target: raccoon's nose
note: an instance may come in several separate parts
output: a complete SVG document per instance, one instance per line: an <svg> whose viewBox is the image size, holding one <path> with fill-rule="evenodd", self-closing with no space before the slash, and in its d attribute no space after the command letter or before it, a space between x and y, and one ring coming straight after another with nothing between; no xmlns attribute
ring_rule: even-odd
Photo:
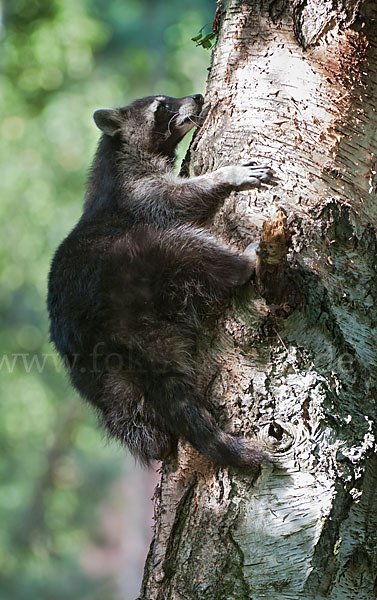
<svg viewBox="0 0 377 600"><path fill-rule="evenodd" d="M204 100L203 96L200 94L194 94L196 95L191 95L191 98L195 100L198 104L203 104Z"/></svg>

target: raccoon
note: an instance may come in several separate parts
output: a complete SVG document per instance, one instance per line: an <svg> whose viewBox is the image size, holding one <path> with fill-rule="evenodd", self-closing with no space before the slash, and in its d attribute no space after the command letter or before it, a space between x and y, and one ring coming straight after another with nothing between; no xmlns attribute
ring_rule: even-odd
<svg viewBox="0 0 377 600"><path fill-rule="evenodd" d="M218 426L196 385L195 347L198 333L209 310L218 307L253 276L255 268L255 248L248 248L242 255L227 247L203 228L230 192L274 183L273 172L267 167L253 164L226 166L201 176L181 177L173 173L176 146L192 127L201 125L205 113L202 94L187 97L149 96L117 109L101 109L94 112L94 120L102 134L90 173L82 216L73 230L60 245L53 259L49 276L48 303L51 339L66 365L73 385L82 397L94 405L108 433L128 446L131 452L144 463L164 458L173 450L179 438L183 438L217 465L258 467L268 456L249 440L226 433Z"/></svg>

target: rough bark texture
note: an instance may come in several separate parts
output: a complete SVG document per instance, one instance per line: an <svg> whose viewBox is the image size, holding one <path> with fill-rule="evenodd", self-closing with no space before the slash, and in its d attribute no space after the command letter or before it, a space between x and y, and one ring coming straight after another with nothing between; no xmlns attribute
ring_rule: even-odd
<svg viewBox="0 0 377 600"><path fill-rule="evenodd" d="M292 241L288 261L290 277L303 297L300 305L288 317L251 289L236 301L214 330L203 337L201 386L214 406L223 425L232 431L265 437L268 433L279 440L275 450L282 468L264 467L259 478L227 469L216 471L187 445L180 447L177 461L164 464L161 483L156 494L156 528L145 570L140 600L275 600L316 598L374 600L377 595L377 464L376 455L377 209L376 178L377 128L377 7L375 1L345 0L248 1L230 0L223 2L220 31L209 78L207 98L212 104L210 116L191 148L191 172L198 174L224 165L251 159L274 166L281 184L270 190L232 194L211 227L220 238L241 249L260 236L263 222L279 213L278 206L285 211Z"/></svg>

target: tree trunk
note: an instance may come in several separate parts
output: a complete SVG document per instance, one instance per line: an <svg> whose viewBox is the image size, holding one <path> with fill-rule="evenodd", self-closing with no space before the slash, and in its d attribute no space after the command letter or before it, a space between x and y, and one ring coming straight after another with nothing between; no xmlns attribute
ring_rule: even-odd
<svg viewBox="0 0 377 600"><path fill-rule="evenodd" d="M376 413L377 253L376 249L377 123L377 6L375 0L337 0L253 1L228 0L222 4L221 26L209 76L207 98L212 108L207 122L192 144L190 169L195 175L224 165L252 160L273 166L281 182L277 188L232 194L210 227L216 235L238 249L259 238L262 223L284 210L292 240L288 259L290 278L302 294L301 304L288 316L252 289L236 299L215 328L203 335L200 382L224 428L248 435L275 436L279 467L263 467L260 477L229 469L216 470L186 444L179 447L178 461L165 463L156 497L155 537L147 560L140 600L275 600L315 598L373 600L377 597L377 506Z"/></svg>

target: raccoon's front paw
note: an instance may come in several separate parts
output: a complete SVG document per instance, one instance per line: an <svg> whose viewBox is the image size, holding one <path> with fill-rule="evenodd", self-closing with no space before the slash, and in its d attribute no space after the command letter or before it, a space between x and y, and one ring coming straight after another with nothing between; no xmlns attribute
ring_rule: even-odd
<svg viewBox="0 0 377 600"><path fill-rule="evenodd" d="M275 179L273 170L267 166L259 166L252 162L246 164L241 166L234 166L224 167L219 170L223 176L226 183L236 190L245 190L257 187L258 189L263 184L276 185L277 183L276 179Z"/></svg>
<svg viewBox="0 0 377 600"><path fill-rule="evenodd" d="M205 120L209 113L211 106L211 104L210 103L206 103L208 104L204 105L198 117L198 122L199 126L202 126Z"/></svg>

